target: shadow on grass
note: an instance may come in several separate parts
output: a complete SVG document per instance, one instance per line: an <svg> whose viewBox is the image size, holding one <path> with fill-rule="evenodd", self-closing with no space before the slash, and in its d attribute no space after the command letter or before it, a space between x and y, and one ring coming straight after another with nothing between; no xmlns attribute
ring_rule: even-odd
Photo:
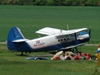
<svg viewBox="0 0 100 75"><path fill-rule="evenodd" d="M26 54L20 55L22 54L16 54L16 56L19 56L24 57L31 56Z"/></svg>

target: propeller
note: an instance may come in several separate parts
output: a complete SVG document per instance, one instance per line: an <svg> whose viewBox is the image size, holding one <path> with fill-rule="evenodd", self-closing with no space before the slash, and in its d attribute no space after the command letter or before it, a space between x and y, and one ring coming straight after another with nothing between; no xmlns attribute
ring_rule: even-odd
<svg viewBox="0 0 100 75"><path fill-rule="evenodd" d="M91 39L91 27L89 30L89 35Z"/></svg>
<svg viewBox="0 0 100 75"><path fill-rule="evenodd" d="M89 34L89 38L90 36L88 44L90 42L91 34L91 27L88 32ZM92 42L91 40L92 44L94 44L93 41Z"/></svg>

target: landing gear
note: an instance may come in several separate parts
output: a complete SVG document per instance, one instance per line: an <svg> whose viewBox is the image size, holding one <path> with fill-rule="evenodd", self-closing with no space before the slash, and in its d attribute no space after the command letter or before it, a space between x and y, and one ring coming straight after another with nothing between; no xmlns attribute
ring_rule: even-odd
<svg viewBox="0 0 100 75"><path fill-rule="evenodd" d="M21 56L23 56L23 52L21 52Z"/></svg>
<svg viewBox="0 0 100 75"><path fill-rule="evenodd" d="M79 52L76 46L75 49L76 53L78 53Z"/></svg>
<svg viewBox="0 0 100 75"><path fill-rule="evenodd" d="M76 46L75 48L71 48L67 49L59 50L51 52L48 53L53 54L55 54L60 51L67 52L65 51L69 51L75 53L81 52L79 51L78 50Z"/></svg>
<svg viewBox="0 0 100 75"><path fill-rule="evenodd" d="M82 52L78 50L76 46L75 48L64 49L63 52L69 51L75 53Z"/></svg>
<svg viewBox="0 0 100 75"><path fill-rule="evenodd" d="M20 56L26 56L27 54L27 53L26 51L24 55L24 52L21 52ZM29 53L31 53L30 51Z"/></svg>

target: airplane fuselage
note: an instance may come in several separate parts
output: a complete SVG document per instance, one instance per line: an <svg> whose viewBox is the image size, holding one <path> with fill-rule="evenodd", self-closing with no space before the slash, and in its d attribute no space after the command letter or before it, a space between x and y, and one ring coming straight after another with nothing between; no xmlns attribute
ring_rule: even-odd
<svg viewBox="0 0 100 75"><path fill-rule="evenodd" d="M9 50L23 52L38 52L43 51L56 50L60 50L65 48L67 49L76 47L81 45L88 41L89 41L90 37L89 32L88 34L87 28L73 30L67 31L69 32L64 31L61 33L57 33L55 34L42 37L30 40L26 39L21 32L19 28L15 27L14 27L10 29L7 40L7 45Z"/></svg>
<svg viewBox="0 0 100 75"><path fill-rule="evenodd" d="M19 51L22 50L25 48L24 52L25 51L29 51L30 48L30 51L34 51L32 52L36 51L34 52L42 51L55 50L59 50L65 47L67 48L67 45L69 47L70 46L79 45L89 40L89 35L87 34L76 36L76 39L74 34L70 34L72 35L67 35L61 36L57 35L47 36L35 39L31 40L26 40L25 42L28 46L29 48L28 49L24 47L23 49L22 49L20 44L20 48L18 49Z"/></svg>

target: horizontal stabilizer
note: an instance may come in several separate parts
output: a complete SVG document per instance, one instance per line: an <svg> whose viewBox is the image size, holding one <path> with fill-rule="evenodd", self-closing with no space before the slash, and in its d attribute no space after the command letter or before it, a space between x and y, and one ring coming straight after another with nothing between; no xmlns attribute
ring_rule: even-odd
<svg viewBox="0 0 100 75"><path fill-rule="evenodd" d="M11 42L18 42L16 43L20 42L23 42L29 39L18 39L20 40L15 40Z"/></svg>

